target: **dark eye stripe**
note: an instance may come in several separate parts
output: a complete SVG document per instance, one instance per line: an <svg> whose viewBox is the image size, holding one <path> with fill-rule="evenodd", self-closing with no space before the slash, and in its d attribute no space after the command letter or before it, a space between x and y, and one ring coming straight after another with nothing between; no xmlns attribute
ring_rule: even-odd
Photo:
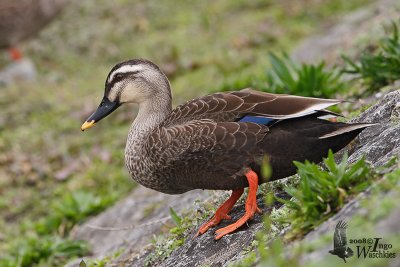
<svg viewBox="0 0 400 267"><path fill-rule="evenodd" d="M126 72L122 73L118 73L114 75L112 80L106 84L106 90L105 94L108 94L110 90L114 85L116 83L122 80L127 76L130 75L134 75L139 73L141 71L137 70L139 71ZM136 77L131 77L134 78Z"/></svg>

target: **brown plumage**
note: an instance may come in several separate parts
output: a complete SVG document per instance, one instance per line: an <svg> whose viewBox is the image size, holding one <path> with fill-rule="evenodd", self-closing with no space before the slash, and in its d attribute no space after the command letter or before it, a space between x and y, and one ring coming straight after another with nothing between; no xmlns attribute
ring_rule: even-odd
<svg viewBox="0 0 400 267"><path fill-rule="evenodd" d="M342 102L338 100L322 99L265 93L249 89L233 92L217 93L194 99L172 109L170 86L165 76L155 64L145 60L132 60L117 64L107 77L105 93L102 103L97 110L82 126L82 131L109 114L123 103L132 102L139 104L139 112L130 129L125 152L126 165L133 179L145 186L164 193L176 194L195 189L235 190L232 198L225 203L223 209L216 212L220 217L199 230L200 234L218 223L221 218L226 218L227 214L245 187L250 186L251 192L256 192L258 183L267 182L260 178L260 161L264 155L268 155L272 166L272 181L295 174L296 170L292 162L308 160L314 162L320 162L330 149L336 152L345 146L365 128L372 124L351 124L332 122L319 117L333 114L325 108ZM249 195L245 218L241 222L219 232L216 238L233 231L253 216L258 209L254 203L256 197Z"/></svg>

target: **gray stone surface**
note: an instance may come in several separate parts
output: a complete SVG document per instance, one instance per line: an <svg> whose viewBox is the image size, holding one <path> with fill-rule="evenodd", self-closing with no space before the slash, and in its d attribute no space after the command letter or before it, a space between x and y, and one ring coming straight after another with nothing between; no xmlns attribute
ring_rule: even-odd
<svg viewBox="0 0 400 267"><path fill-rule="evenodd" d="M385 95L374 105L352 121L355 122L369 122L380 123L376 126L371 127L359 134L358 146L352 151L348 161L355 162L363 156L375 167L381 166L388 162L391 158L400 156L400 124L397 117L400 100L400 90L396 90ZM336 224L340 220L348 221L354 216L365 212L360 204L361 200L367 199L370 195L370 188L346 204L338 213L322 224L318 228L311 232L300 242L305 244L310 243L315 240L328 233L332 234ZM375 227L375 233L379 236L388 236L394 233L400 233L400 205L394 208L391 215L381 220ZM310 253L302 255L302 262L316 262L321 261L327 256L327 252L333 244L327 246L323 246L316 250ZM383 198L384 194L393 195L399 192L383 192L381 198ZM391 168L384 170L389 173ZM398 167L398 165L393 165L392 168ZM393 260L393 264L397 263Z"/></svg>
<svg viewBox="0 0 400 267"><path fill-rule="evenodd" d="M348 53L355 50L359 53L360 41L365 45L375 37L373 33L382 32L382 23L399 18L400 6L400 1L396 0L379 0L361 9L349 14L343 18L342 22L318 35L306 39L293 50L292 57L299 62L310 62L317 63L324 59L330 64L335 63L340 57L341 53L345 52Z"/></svg>
<svg viewBox="0 0 400 267"><path fill-rule="evenodd" d="M339 220L343 220L347 222L351 221L351 218L357 215L361 215L368 211L361 205L361 201L370 197L370 190L367 190L359 195L348 203L335 215L311 232L301 240L291 245L293 246L299 243L306 244L310 244L327 234L333 236L334 229ZM373 230L375 236L380 237L384 239L396 233L400 233L400 224L398 223L400 220L400 206L396 206L392 211L390 215L382 218L374 225ZM307 262L311 262L315 263L319 262L323 262L325 257L330 256L328 252L332 247L332 242L326 245L321 245L315 250L309 253L302 254L300 262L305 266L307 266ZM380 198L388 197L391 198L400 193L397 191L390 191L380 193ZM399 256L396 260L391 261L392 266L399 266ZM398 250L398 244L393 244L394 248ZM358 236L355 238L360 238L363 236ZM368 235L363 237L370 237ZM351 232L350 228L348 231Z"/></svg>
<svg viewBox="0 0 400 267"><path fill-rule="evenodd" d="M122 258L129 254L129 257L142 253L146 245L150 245L153 235L158 234L162 231L162 227L167 223L171 223L171 217L169 214L169 206L178 211L194 207L194 200L204 200L209 196L209 192L198 190L180 195L168 195L138 186L132 193L112 207L73 230L71 236L76 239L88 241L92 249L92 254L89 258L93 258L100 259L106 256L111 255L122 249ZM68 266L77 266L80 260L69 263Z"/></svg>
<svg viewBox="0 0 400 267"><path fill-rule="evenodd" d="M354 162L363 156L375 166L381 166L383 165L394 156L400 156L400 125L398 122L398 117L400 98L400 90L396 90L387 94L376 104L364 112L358 117L351 122L369 122L378 123L377 125L370 128L359 135L359 141L362 145L349 157L349 162Z"/></svg>
<svg viewBox="0 0 400 267"><path fill-rule="evenodd" d="M225 266L234 259L239 258L245 249L249 247L254 238L256 233L263 228L262 215L256 214L253 220L246 226L240 228L235 233L228 235L217 241L214 240L214 235L215 227L203 235L193 239L189 238L184 245L172 253L170 257L157 266L169 267L200 266ZM230 214L232 217L232 221L224 221L216 228L218 229L228 225L237 220L244 214L244 203L236 206ZM264 214L271 213L272 207L265 207L263 198L258 198L258 206L262 209ZM139 260L130 262L129 266L142 266L142 262L140 258L137 259ZM192 237L196 232L198 227L194 227L191 231ZM279 208L282 204L275 203L274 207Z"/></svg>

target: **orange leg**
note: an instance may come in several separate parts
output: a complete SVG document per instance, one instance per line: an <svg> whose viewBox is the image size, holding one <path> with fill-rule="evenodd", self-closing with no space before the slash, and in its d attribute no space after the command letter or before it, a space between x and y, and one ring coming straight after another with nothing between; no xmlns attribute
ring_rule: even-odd
<svg viewBox="0 0 400 267"><path fill-rule="evenodd" d="M251 170L246 173L246 177L248 181L249 185L249 189L247 198L245 206L245 215L236 222L223 228L216 230L215 240L217 240L226 235L233 232L240 227L245 224L248 220L252 219L256 212L260 213L262 212L257 206L256 195L258 187L258 175L253 171Z"/></svg>
<svg viewBox="0 0 400 267"><path fill-rule="evenodd" d="M221 220L226 219L231 219L231 217L227 214L230 212L234 205L244 192L244 191L243 187L242 189L233 190L231 195L229 199L224 202L217 210L212 218L201 226L198 231L194 237L203 234L210 228L215 226L219 224Z"/></svg>

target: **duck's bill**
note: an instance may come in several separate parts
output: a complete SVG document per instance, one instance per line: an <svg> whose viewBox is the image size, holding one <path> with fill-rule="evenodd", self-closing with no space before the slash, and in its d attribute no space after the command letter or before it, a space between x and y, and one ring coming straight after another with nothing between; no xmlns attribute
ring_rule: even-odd
<svg viewBox="0 0 400 267"><path fill-rule="evenodd" d="M83 131L92 127L93 125L94 127L95 121L93 120L91 121L86 121L82 124L81 129Z"/></svg>
<svg viewBox="0 0 400 267"><path fill-rule="evenodd" d="M120 104L119 102L113 102L109 101L105 96L96 111L82 124L81 129L83 131L90 128L96 124L94 123L96 123L110 114L121 105Z"/></svg>

